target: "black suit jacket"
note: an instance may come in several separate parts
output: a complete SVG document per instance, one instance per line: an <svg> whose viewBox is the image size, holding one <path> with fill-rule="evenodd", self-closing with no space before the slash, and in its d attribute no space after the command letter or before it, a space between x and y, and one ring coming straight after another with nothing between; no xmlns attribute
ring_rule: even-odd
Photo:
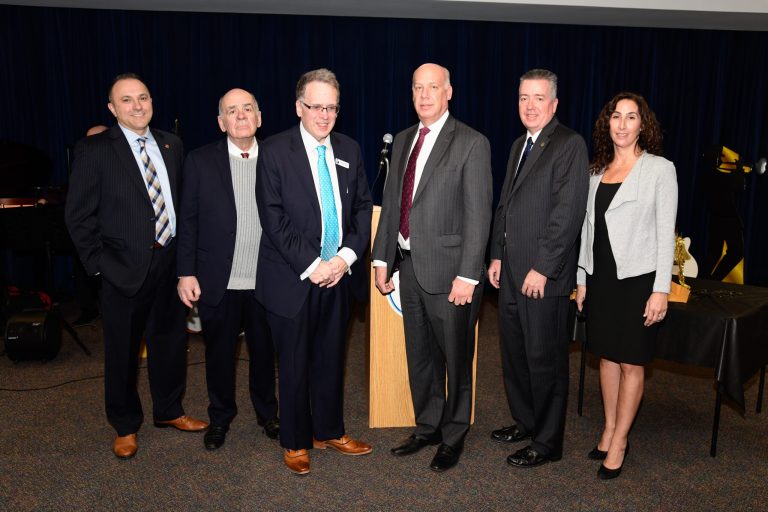
<svg viewBox="0 0 768 512"><path fill-rule="evenodd" d="M505 181L495 215L490 258L502 260L502 267L511 272L515 287L519 290L527 273L533 269L547 277L544 296L568 296L574 288L578 249L577 240L585 214L589 177L586 144L581 136L553 119L541 132L516 180L514 175L527 134L514 141L510 154Z"/></svg>
<svg viewBox="0 0 768 512"><path fill-rule="evenodd" d="M184 180L182 186L182 202L177 224L177 272L179 276L196 276L201 289L200 302L213 307L220 303L228 284L233 260L237 226L237 216L227 142L225 138L188 153L184 163Z"/></svg>
<svg viewBox="0 0 768 512"><path fill-rule="evenodd" d="M103 133L82 139L76 144L65 213L66 222L73 242L88 274L101 273L102 277L127 296L135 294L143 284L150 266L155 238L155 214L142 176L127 139L118 124ZM179 204L177 194L183 157L183 147L180 139L169 133L152 129L152 133L158 144L170 180L171 190L163 190L164 197L170 197L176 210Z"/></svg>
<svg viewBox="0 0 768 512"><path fill-rule="evenodd" d="M293 318L303 305L312 284L308 278L301 281L300 276L320 254L322 230L322 215L309 163L298 125L269 138L260 145L256 191L258 209L263 231L259 253L256 286L256 297L269 311L287 318ZM359 259L363 257L370 242L372 202L365 174L360 147L354 140L342 134L332 132L329 137L335 158L342 206L341 210L343 237L340 246L352 249ZM337 161L347 162L348 167L341 165Z"/></svg>

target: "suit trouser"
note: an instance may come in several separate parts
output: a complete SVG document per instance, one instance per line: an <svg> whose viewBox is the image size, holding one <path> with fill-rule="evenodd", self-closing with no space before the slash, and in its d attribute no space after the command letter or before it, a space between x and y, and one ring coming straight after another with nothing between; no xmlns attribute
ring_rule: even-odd
<svg viewBox="0 0 768 512"><path fill-rule="evenodd" d="M326 440L340 438L345 432L343 417L343 381L346 331L349 317L348 276L344 276L336 286L331 288L322 288L312 284L307 297L298 314L292 318L285 318L268 311L267 316L278 358L279 370L280 446L292 450L313 448L312 439Z"/></svg>
<svg viewBox="0 0 768 512"><path fill-rule="evenodd" d="M541 299L530 299L523 295L508 273L503 270L499 294L499 310L502 365L505 388L511 413L521 431L532 434L532 448L548 457L556 458L562 455L568 388L568 332L567 325L569 298L565 296L545 297Z"/></svg>
<svg viewBox="0 0 768 512"><path fill-rule="evenodd" d="M107 417L120 437L137 432L143 421L143 412L137 388L137 379L140 344L143 336L146 342L148 375L153 405L153 417L155 421L172 420L184 414L181 402L185 387L187 355L187 342L185 330L185 310L176 293L177 278L175 271L175 242L168 247L154 250L149 270L142 286L134 296L126 296L106 279L102 278L102 320L105 348L105 397Z"/></svg>
<svg viewBox="0 0 768 512"><path fill-rule="evenodd" d="M239 334L243 328L249 355L249 388L251 401L260 424L277 417L277 400L275 396L275 378L274 351L264 308L255 298L253 290L226 290L218 305L212 306L199 302L198 307L206 348L206 379L209 398L208 412L211 426L228 426L237 414L237 408L235 395L237 363L236 354L239 343Z"/></svg>
<svg viewBox="0 0 768 512"><path fill-rule="evenodd" d="M417 281L410 256L406 256L400 264L400 295L403 314L406 350L410 385L416 419L415 434L428 436L440 431L444 443L457 448L462 442L470 426L472 403L472 366L475 344L475 325L480 309L483 286L482 282L475 287L472 303L462 306L457 306L448 301L448 294L430 294L423 290ZM448 387L446 397L446 375Z"/></svg>

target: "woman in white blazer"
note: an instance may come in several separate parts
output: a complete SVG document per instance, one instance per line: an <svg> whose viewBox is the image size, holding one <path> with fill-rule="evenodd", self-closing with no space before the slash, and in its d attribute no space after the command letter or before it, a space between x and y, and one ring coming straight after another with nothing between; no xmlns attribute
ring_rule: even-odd
<svg viewBox="0 0 768 512"><path fill-rule="evenodd" d="M656 331L666 312L674 250L674 234L677 204L677 185L674 165L662 157L662 136L659 123L643 97L634 93L623 92L611 99L601 111L593 131L594 149L586 216L583 224L577 278L577 307L586 311L588 347L600 358L600 379L605 415L605 425L598 444L588 455L589 459L602 460L598 473L599 478L610 479L619 476L628 450L628 435L642 398L644 382L644 366L653 359Z"/></svg>

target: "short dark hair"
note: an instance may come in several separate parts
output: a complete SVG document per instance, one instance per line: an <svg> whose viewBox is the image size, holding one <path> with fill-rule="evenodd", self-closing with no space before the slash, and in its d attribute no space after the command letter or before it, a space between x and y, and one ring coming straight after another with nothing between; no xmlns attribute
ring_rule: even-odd
<svg viewBox="0 0 768 512"><path fill-rule="evenodd" d="M532 69L523 74L520 78L520 84L525 80L547 80L550 84L552 94L551 99L553 100L557 98L557 85L558 77L554 72L544 69L536 68L538 69Z"/></svg>
<svg viewBox="0 0 768 512"><path fill-rule="evenodd" d="M338 98L337 101L340 101L340 85L334 73L326 68L320 68L304 73L300 78L296 87L296 99L299 100L303 99L306 87L311 82L320 82L328 84L336 89Z"/></svg>
<svg viewBox="0 0 768 512"><path fill-rule="evenodd" d="M108 101L112 104L112 91L115 85L118 81L130 79L134 79L139 81L143 83L146 88L146 84L143 80L138 74L130 72L125 72L127 73L122 73L117 75L112 81L109 88L108 93Z"/></svg>

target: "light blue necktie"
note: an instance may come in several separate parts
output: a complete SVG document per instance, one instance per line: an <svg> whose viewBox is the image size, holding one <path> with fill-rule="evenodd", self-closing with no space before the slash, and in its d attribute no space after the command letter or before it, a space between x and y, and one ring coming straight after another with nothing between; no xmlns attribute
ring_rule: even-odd
<svg viewBox="0 0 768 512"><path fill-rule="evenodd" d="M338 219L333 187L325 156L326 148L323 144L317 147L318 155L318 167L319 183L323 221L323 238L321 252L320 256L322 260L329 260L335 256L337 252L339 244L339 230Z"/></svg>

